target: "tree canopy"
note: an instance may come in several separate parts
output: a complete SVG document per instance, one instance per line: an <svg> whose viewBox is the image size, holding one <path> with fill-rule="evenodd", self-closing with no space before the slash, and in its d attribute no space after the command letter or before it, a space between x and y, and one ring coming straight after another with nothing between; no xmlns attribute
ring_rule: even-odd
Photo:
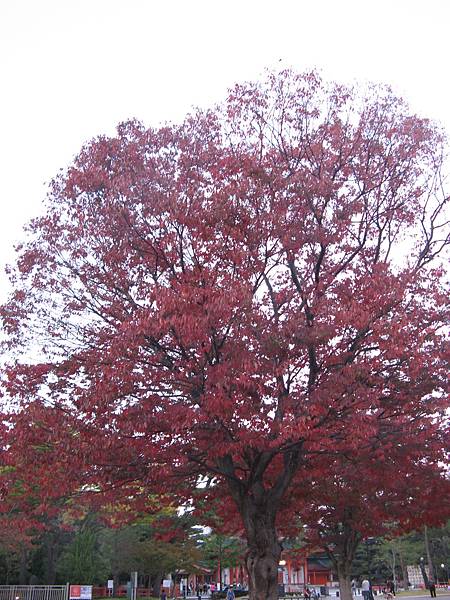
<svg viewBox="0 0 450 600"><path fill-rule="evenodd" d="M314 467L327 479L336 463L329 457L365 449L369 437L377 460L386 462L402 431L431 454L443 452L426 442L440 434L447 405L448 344L445 328L450 313L441 256L449 243L445 212L448 201L443 182L445 140L441 131L429 121L410 114L408 107L387 88L352 89L323 82L316 73L298 75L289 71L269 75L264 82L236 85L222 106L190 114L182 124L147 129L136 120L119 125L116 137L100 137L85 145L73 164L52 182L45 215L32 221L11 276L15 291L1 310L9 351L17 357L7 368L4 387L16 410L8 417L15 427L6 461L27 474L24 485L46 488L41 501L82 491L101 502L136 503L136 510L148 509L150 493L175 494L179 502L191 502L203 485L209 494L231 498L248 541L247 565L252 599L275 598L281 546L277 530L290 510L291 492Z"/></svg>

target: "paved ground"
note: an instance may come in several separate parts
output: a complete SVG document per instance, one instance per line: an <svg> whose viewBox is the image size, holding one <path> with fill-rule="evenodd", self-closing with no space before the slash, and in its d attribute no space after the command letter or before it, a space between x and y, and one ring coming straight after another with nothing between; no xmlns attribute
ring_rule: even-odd
<svg viewBox="0 0 450 600"><path fill-rule="evenodd" d="M426 598L430 598L430 594L429 593L425 594L426 593L419 595L409 595L409 594L402 597L406 599L405 600L410 598L415 599L419 598L423 599ZM443 592L437 592L437 597L441 600L450 600L450 591L447 591Z"/></svg>
<svg viewBox="0 0 450 600"><path fill-rule="evenodd" d="M401 594L403 593L397 594L397 597L404 598L405 600L410 598L413 599L421 598L422 599L426 598L430 598L430 594L425 592L421 594L414 594L414 595L409 593ZM450 600L450 591L438 591L437 593L437 597L441 600Z"/></svg>
<svg viewBox="0 0 450 600"><path fill-rule="evenodd" d="M397 594L397 598L402 598L406 600L408 598L431 598L429 591L425 590L408 590L410 591L398 592ZM443 600L450 598L450 590L440 589L437 592L437 596Z"/></svg>
<svg viewBox="0 0 450 600"><path fill-rule="evenodd" d="M424 600L431 597L429 593L425 591L421 593L417 591L416 593L408 592L401 592L397 594L396 598L404 600L415 600L419 599ZM446 591L441 591L437 591L437 597L440 600L450 600L450 590ZM189 595L185 600L197 600L197 595ZM202 594L202 600L210 600L210 595ZM325 599L328 598L332 600L337 600L333 595L329 597L323 597L323 600L327 600ZM380 600L384 597L380 595L375 597L375 599L380 598ZM246 597L242 597L242 600L246 600ZM241 600L241 598L237 599Z"/></svg>

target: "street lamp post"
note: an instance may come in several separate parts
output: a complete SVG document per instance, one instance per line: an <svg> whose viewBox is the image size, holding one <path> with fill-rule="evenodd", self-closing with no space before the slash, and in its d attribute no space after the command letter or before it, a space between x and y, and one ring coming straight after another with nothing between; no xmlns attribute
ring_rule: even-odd
<svg viewBox="0 0 450 600"><path fill-rule="evenodd" d="M420 557L420 563L419 565L424 583L425 587L428 588L429 584L428 578L425 567L424 561L424 557Z"/></svg>
<svg viewBox="0 0 450 600"><path fill-rule="evenodd" d="M285 570L286 560L282 559L280 559L278 564L282 574L282 581L283 591L284 589L284 574Z"/></svg>
<svg viewBox="0 0 450 600"><path fill-rule="evenodd" d="M222 541L219 537L219 570L219 591L222 591L223 587L222 586Z"/></svg>
<svg viewBox="0 0 450 600"><path fill-rule="evenodd" d="M440 566L444 574L445 580L446 585L448 585L449 581L449 577L447 568L445 564L443 563L441 563Z"/></svg>

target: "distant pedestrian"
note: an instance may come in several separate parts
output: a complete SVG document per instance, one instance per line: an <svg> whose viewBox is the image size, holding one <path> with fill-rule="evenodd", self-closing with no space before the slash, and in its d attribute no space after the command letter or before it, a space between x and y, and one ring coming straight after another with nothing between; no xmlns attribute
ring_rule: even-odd
<svg viewBox="0 0 450 600"><path fill-rule="evenodd" d="M430 582L429 586L430 596L436 598L436 586L434 582Z"/></svg>
<svg viewBox="0 0 450 600"><path fill-rule="evenodd" d="M235 596L234 591L232 588L233 587L229 587L227 591L226 600L235 600Z"/></svg>
<svg viewBox="0 0 450 600"><path fill-rule="evenodd" d="M361 585L361 589L363 597L364 600L370 600L371 593L371 589L370 583L368 579L364 579Z"/></svg>
<svg viewBox="0 0 450 600"><path fill-rule="evenodd" d="M161 591L160 598L160 600L167 600L167 595L164 589L164 587Z"/></svg>

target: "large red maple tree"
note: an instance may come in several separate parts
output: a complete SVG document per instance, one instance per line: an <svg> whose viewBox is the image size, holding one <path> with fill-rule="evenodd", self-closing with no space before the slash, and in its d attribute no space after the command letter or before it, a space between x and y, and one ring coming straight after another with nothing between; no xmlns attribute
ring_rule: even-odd
<svg viewBox="0 0 450 600"><path fill-rule="evenodd" d="M5 392L16 402L14 439L9 441L10 461L50 497L84 491L108 501L147 500L150 492L177 493L180 503L206 483L224 488L240 514L248 543L247 564L252 599L276 598L280 545L276 521L311 459L335 446L355 448L355 431L369 436L376 424L400 417L408 424L427 414L438 420L445 415L448 347L444 332L449 310L440 257L448 244L444 214L448 199L441 184L445 141L439 129L415 115L387 89L370 88L367 93L323 83L316 74L270 74L263 83L236 85L222 106L190 114L182 124L147 130L138 121L119 125L116 137L95 139L84 147L72 166L53 181L44 216L30 223L28 241L20 248L16 266L11 272L14 291L1 311L11 353L16 354L5 375Z"/></svg>

